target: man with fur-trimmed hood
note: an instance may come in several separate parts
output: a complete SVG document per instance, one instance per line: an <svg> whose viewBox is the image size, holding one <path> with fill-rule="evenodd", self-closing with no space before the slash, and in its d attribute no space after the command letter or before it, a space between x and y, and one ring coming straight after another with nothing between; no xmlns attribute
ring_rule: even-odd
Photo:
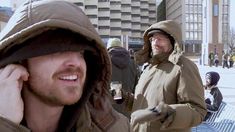
<svg viewBox="0 0 235 132"><path fill-rule="evenodd" d="M34 132L99 132L103 131L110 132L122 132L129 131L129 126L128 119L114 110L110 102L108 89L111 76L111 64L108 54L100 37L87 17L79 7L74 4L64 1L46 0L36 1L28 0L17 9L0 35L0 132L9 132L18 131L25 132L30 130Z"/></svg>
<svg viewBox="0 0 235 132"><path fill-rule="evenodd" d="M199 73L197 66L191 61L183 56L180 48L182 39L180 26L175 22L171 20L165 20L152 25L144 32L144 44L143 49L136 53L136 60L140 65L147 62L150 64L145 69L142 74L136 87L134 98L133 111L131 118L131 123L133 131L138 132L187 132L191 131L191 127L195 126L201 123L206 113L206 109L204 99L203 85Z"/></svg>

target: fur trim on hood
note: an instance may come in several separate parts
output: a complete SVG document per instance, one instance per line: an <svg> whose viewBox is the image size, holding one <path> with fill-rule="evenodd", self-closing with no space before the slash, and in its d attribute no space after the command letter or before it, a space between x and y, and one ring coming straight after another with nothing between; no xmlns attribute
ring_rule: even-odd
<svg viewBox="0 0 235 132"><path fill-rule="evenodd" d="M151 55L151 45L149 41L149 32L153 31L154 30L161 30L167 33L173 37L175 41L174 45L174 49L170 56L169 56L168 60L174 64L176 64L177 63L179 58L182 54L182 52L180 48L182 45L182 35L181 28L179 24L172 20L166 20L154 24L149 27L144 33L143 39L144 37L144 43L143 47L140 51L136 52L135 56L136 58L136 62L141 65L142 64L149 61L151 58L150 53Z"/></svg>

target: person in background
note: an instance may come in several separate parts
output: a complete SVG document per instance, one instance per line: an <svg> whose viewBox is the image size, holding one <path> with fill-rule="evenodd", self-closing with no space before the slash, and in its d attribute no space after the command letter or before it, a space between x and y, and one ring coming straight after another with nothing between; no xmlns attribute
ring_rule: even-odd
<svg viewBox="0 0 235 132"><path fill-rule="evenodd" d="M113 109L110 100L109 85L108 83L111 77L111 64L109 56L103 43L89 19L77 5L64 1L45 0L35 1L27 0L17 9L0 35L0 132L29 132L27 131L37 132L99 132L103 131L108 132L124 132L129 131L129 122L127 118Z"/></svg>
<svg viewBox="0 0 235 132"><path fill-rule="evenodd" d="M204 119L205 122L212 114L213 113L217 111L218 111L219 108L222 102L223 98L223 97L217 85L219 81L220 77L220 76L217 72L211 71L212 72L207 72L205 76L206 81L205 92L205 99L207 110L208 111Z"/></svg>
<svg viewBox="0 0 235 132"><path fill-rule="evenodd" d="M229 68L232 68L233 66L234 61L233 60L233 55L231 54L228 56Z"/></svg>
<svg viewBox="0 0 235 132"><path fill-rule="evenodd" d="M132 99L134 103L132 107L131 122L131 127L132 131L137 132L187 132L191 131L191 127L198 125L202 122L207 111L204 99L204 91L202 81L197 66L191 61L182 55L182 53L180 49L182 40L181 28L174 20L165 20L151 25L144 33L144 45L142 49L135 54L137 64L142 64L148 62L149 64L142 73L135 89L134 95L124 93L123 95L128 96L126 99Z"/></svg>
<svg viewBox="0 0 235 132"><path fill-rule="evenodd" d="M215 66L218 67L219 63L219 58L217 52L214 57L215 58L214 61Z"/></svg>
<svg viewBox="0 0 235 132"><path fill-rule="evenodd" d="M228 56L230 56L226 53L223 53L222 58L222 64L223 62L222 67L224 68L225 67L229 68L228 61Z"/></svg>
<svg viewBox="0 0 235 132"><path fill-rule="evenodd" d="M126 92L133 93L138 80L138 68L133 59L132 60L128 50L126 50L123 46L122 42L117 38L110 38L108 41L107 45L107 49L109 54L111 58L112 66L112 75L111 82L115 82L120 84L122 86L122 90ZM113 106L116 110L128 117L130 117L130 111L128 107L125 106L131 102L122 102L123 100L123 98L119 100L115 100L117 101L117 105L116 102Z"/></svg>
<svg viewBox="0 0 235 132"><path fill-rule="evenodd" d="M210 67L214 65L214 57L215 59L214 55L215 56L213 52L211 51L209 54L208 59L209 57L209 65Z"/></svg>

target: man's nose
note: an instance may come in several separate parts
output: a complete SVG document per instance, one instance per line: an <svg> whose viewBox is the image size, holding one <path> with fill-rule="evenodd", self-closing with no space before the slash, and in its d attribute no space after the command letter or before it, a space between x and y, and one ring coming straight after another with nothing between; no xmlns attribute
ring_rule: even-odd
<svg viewBox="0 0 235 132"><path fill-rule="evenodd" d="M68 66L76 66L74 67L82 65L85 61L82 54L78 52L68 52L68 54L67 52L65 56L66 58L65 64Z"/></svg>
<svg viewBox="0 0 235 132"><path fill-rule="evenodd" d="M151 43L154 45L158 45L159 44L159 40L156 38L154 38Z"/></svg>

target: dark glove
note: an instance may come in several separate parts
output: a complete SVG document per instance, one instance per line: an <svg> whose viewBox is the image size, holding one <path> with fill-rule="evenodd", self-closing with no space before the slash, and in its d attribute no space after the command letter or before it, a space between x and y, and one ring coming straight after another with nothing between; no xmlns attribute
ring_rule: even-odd
<svg viewBox="0 0 235 132"><path fill-rule="evenodd" d="M168 127L172 122L174 118L175 112L176 111L169 106L168 105L161 102L159 105L151 109L147 109L139 110L136 111L131 114L131 125L134 126L137 124L135 123L141 123L150 121L159 120L163 123L162 126L164 128Z"/></svg>
<svg viewBox="0 0 235 132"><path fill-rule="evenodd" d="M206 104L210 104L211 106L211 101L208 97L205 101Z"/></svg>

